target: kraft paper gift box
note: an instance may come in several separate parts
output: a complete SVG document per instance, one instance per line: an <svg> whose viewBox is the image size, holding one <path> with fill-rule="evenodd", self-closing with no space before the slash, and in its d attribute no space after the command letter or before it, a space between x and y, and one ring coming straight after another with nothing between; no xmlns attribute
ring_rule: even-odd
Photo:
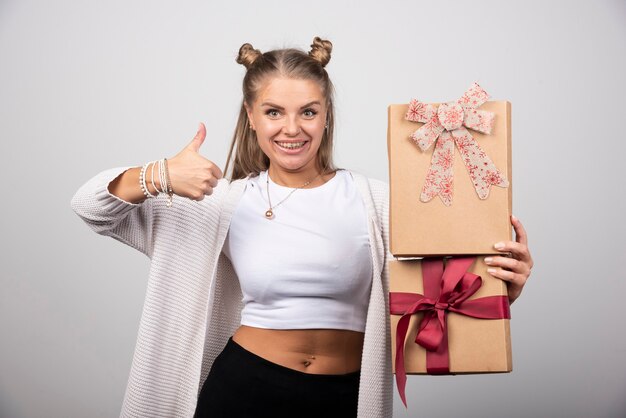
<svg viewBox="0 0 626 418"><path fill-rule="evenodd" d="M390 252L398 257L465 254L495 254L493 243L512 239L510 219L512 204L511 169L511 104L506 101L487 101L488 95L475 83L459 100L442 105L423 103L413 99L410 104L389 105L388 110L388 146L390 190ZM448 127L438 135L437 125ZM481 132L490 130L489 134Z"/></svg>
<svg viewBox="0 0 626 418"><path fill-rule="evenodd" d="M392 363L399 391L405 405L404 388L407 374L449 374L510 372L512 368L512 359L509 322L510 314L506 283L488 274L483 256L476 256L447 259L439 258L428 258L417 260L393 260L389 261L390 277L390 299L392 354ZM419 332L419 344L415 339ZM401 348L396 345L401 341Z"/></svg>

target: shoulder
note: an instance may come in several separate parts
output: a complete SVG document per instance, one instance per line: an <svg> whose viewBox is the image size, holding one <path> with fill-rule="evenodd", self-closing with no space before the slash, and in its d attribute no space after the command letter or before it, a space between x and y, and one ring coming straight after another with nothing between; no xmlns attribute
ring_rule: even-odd
<svg viewBox="0 0 626 418"><path fill-rule="evenodd" d="M351 170L347 170L355 182L371 215L377 218L379 224L385 225L387 221L389 202L389 186L387 182L377 179L369 177L361 173Z"/></svg>
<svg viewBox="0 0 626 418"><path fill-rule="evenodd" d="M388 182L378 179L369 177L359 172L352 170L347 169L346 171L350 174L357 184L363 188L368 191L374 201L377 202L388 199L389 187Z"/></svg>

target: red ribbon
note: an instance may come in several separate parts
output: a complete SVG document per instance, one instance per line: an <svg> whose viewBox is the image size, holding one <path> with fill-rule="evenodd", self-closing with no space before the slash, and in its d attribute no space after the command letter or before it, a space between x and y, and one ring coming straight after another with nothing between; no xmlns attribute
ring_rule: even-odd
<svg viewBox="0 0 626 418"><path fill-rule="evenodd" d="M510 319L509 301L507 296L492 296L468 300L482 285L481 277L467 271L474 261L475 257L450 258L444 268L443 258L426 258L421 260L424 290L424 295L404 292L390 292L390 313L394 315L402 315L398 323L396 333L396 382L403 404L407 406L405 391L406 381L406 373L404 363L404 345L411 315L422 312L424 315L416 335L415 342L427 350L426 364L428 374L450 374L447 331L447 312L453 312L481 319Z"/></svg>

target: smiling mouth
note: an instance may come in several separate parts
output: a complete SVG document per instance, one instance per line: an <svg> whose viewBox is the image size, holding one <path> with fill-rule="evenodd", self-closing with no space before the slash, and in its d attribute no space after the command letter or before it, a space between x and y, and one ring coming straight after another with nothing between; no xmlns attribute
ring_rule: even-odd
<svg viewBox="0 0 626 418"><path fill-rule="evenodd" d="M292 150L293 149L297 149L301 148L305 145L307 141L291 142L285 142L275 141L275 142L279 147Z"/></svg>

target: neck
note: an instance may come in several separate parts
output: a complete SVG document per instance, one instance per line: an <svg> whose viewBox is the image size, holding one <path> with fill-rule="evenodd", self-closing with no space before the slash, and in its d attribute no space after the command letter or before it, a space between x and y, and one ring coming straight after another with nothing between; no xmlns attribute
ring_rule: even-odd
<svg viewBox="0 0 626 418"><path fill-rule="evenodd" d="M307 182L311 181L306 187L310 187L323 181L322 176L318 176L321 172L320 168L314 167L298 171L288 171L274 167L271 163L268 172L272 181L282 186L295 188L300 187Z"/></svg>

